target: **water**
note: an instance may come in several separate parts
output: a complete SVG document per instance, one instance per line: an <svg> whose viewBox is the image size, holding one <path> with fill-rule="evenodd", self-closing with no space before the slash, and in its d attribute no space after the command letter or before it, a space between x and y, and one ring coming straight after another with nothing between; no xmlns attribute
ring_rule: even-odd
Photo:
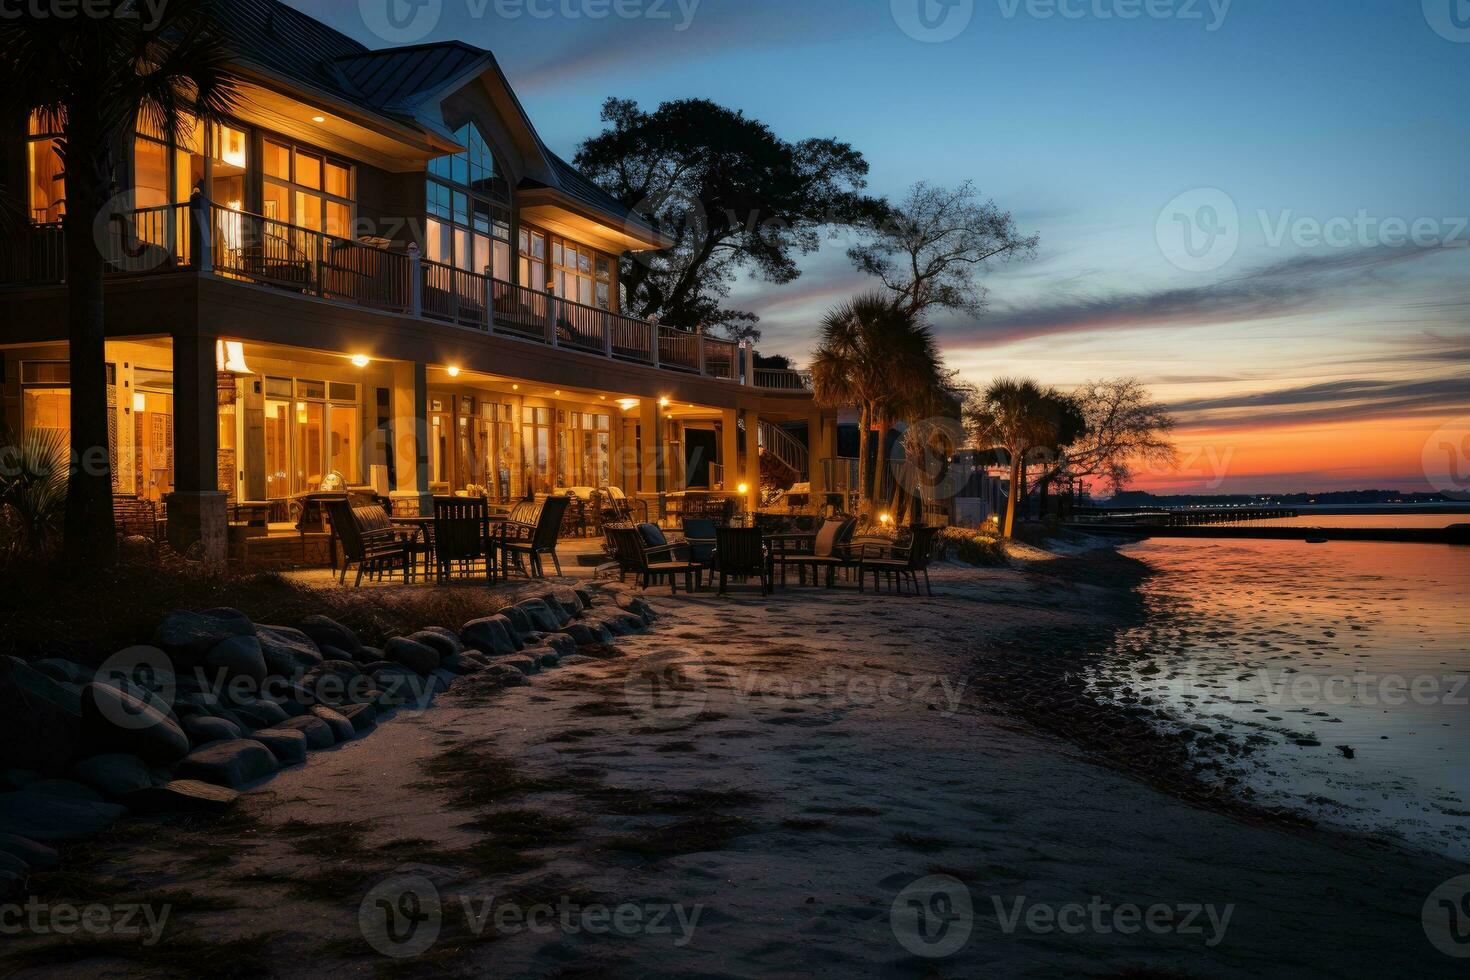
<svg viewBox="0 0 1470 980"><path fill-rule="evenodd" d="M1161 572L1143 586L1151 621L1119 638L1112 663L1094 681L1122 681L1119 700L1164 710L1161 728L1197 728L1196 746L1225 737L1244 752L1218 756L1227 764L1214 778L1233 778L1259 802L1306 811L1324 822L1397 838L1415 848L1470 860L1470 548L1429 544L1153 539L1123 549ZM1299 519L1315 526L1441 526L1468 520L1464 515L1315 516Z"/></svg>

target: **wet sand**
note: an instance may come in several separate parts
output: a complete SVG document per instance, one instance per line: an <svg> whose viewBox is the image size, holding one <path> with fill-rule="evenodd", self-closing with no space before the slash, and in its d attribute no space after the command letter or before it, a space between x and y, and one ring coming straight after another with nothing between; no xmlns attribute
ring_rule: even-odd
<svg viewBox="0 0 1470 980"><path fill-rule="evenodd" d="M663 616L650 634L623 638L596 660L555 670L491 695L460 686L425 712L401 711L369 737L317 755L245 796L238 815L216 824L130 824L73 862L78 872L113 880L120 894L173 893L175 922L164 944L232 942L281 976L355 975L640 976L1463 976L1463 965L1430 947L1419 919L1427 895L1458 868L1252 810L1192 777L1175 744L1155 737L1141 721L1087 698L1080 675L1113 635L1138 623L1137 564L1109 553L1059 558L1031 551L1016 569L938 568L933 599L791 589L772 598L646 595ZM362 937L359 914L385 881L397 900L403 875L428 883L439 903L439 940L416 958L386 959ZM643 909L643 927L610 932L477 928L473 911L492 896L498 908L546 905ZM939 915L954 905L935 901L935 876L964 892L972 911L949 925L964 941L945 958L912 938L907 889L920 880L919 909ZM1062 930L1031 911L1093 905L1170 909L1175 932L1123 932L1107 924ZM27 971L36 975L142 975L146 962L109 959Z"/></svg>

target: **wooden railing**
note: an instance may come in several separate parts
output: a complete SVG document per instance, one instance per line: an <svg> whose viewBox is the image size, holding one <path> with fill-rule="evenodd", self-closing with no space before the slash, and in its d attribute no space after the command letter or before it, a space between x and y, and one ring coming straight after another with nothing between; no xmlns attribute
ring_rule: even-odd
<svg viewBox="0 0 1470 980"><path fill-rule="evenodd" d="M732 342L595 308L482 274L421 258L416 251L401 252L328 234L196 199L190 203L118 211L98 226L94 236L111 274L139 274L190 269L351 305L449 322L465 327L610 358L759 387L796 391L810 386L803 372L757 370L749 377L745 359L748 353ZM33 284L64 283L67 265L63 225L58 222L31 225L26 234L15 236L0 272L6 282Z"/></svg>
<svg viewBox="0 0 1470 980"><path fill-rule="evenodd" d="M758 430L760 451L774 457L797 475L797 482L804 482L810 479L809 454L806 446L784 429L766 420L760 419Z"/></svg>

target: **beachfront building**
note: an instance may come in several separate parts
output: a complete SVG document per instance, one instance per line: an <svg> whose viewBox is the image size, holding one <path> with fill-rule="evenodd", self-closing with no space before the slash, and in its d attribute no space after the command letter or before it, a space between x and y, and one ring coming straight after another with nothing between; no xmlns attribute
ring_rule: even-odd
<svg viewBox="0 0 1470 980"><path fill-rule="evenodd" d="M169 539L221 555L231 504L268 505L273 521L292 518L292 502L325 490L363 487L391 498L398 512L423 512L436 494L476 493L500 502L615 485L664 513L672 497L701 489L758 500L762 446L778 441L795 478L820 484L836 421L815 408L802 374L756 369L752 349L703 333L699 324L654 323L623 314L618 261L669 246L665 237L546 148L491 53L457 41L375 51L274 0L234 0L221 11L243 83L237 115L171 139L142 125L115 153L123 192L96 222L96 240L108 264L105 292L111 454L116 494L166 504ZM35 115L13 121L0 183L30 217L26 229L9 237L0 299L3 423L14 430L69 426L64 243L65 182L53 132ZM784 425L807 434L798 453Z"/></svg>

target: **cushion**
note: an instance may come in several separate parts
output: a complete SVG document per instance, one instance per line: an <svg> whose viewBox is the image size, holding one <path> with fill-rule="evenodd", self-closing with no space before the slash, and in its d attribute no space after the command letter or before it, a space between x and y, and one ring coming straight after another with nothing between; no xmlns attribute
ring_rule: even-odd
<svg viewBox="0 0 1470 980"><path fill-rule="evenodd" d="M831 556L838 542L838 535L846 522L840 519L826 521L818 533L814 545L814 554L818 556Z"/></svg>
<svg viewBox="0 0 1470 980"><path fill-rule="evenodd" d="M667 540L662 530L656 524L644 523L637 526L646 546L659 547L667 544Z"/></svg>

